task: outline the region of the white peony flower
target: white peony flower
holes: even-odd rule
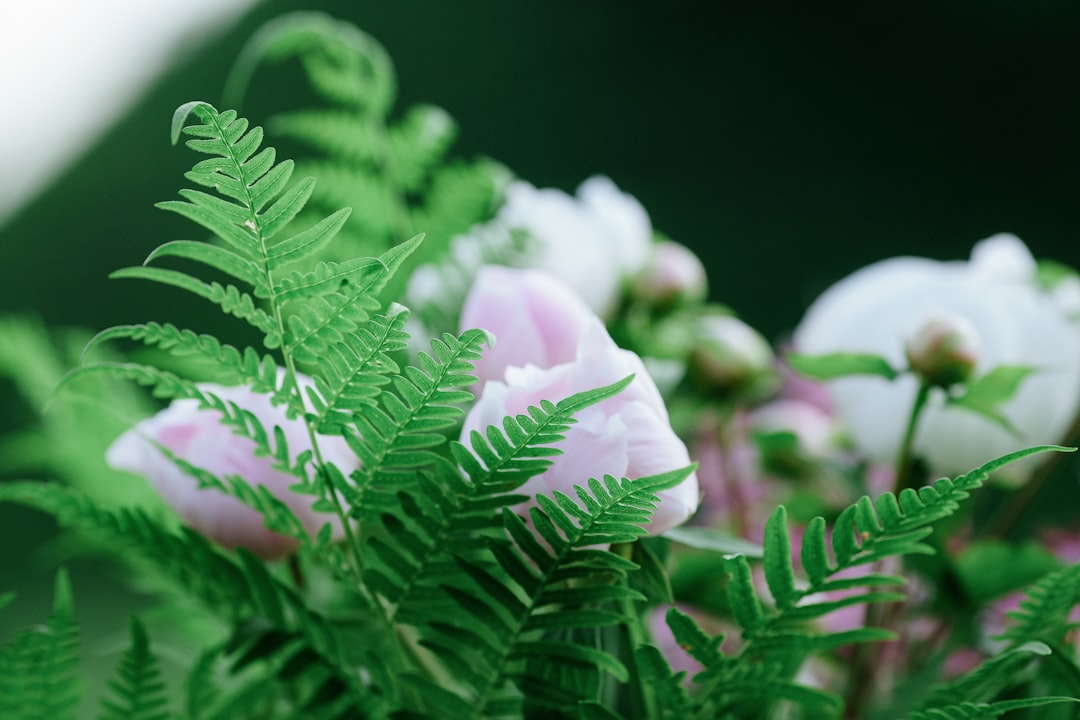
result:
[[[1080,399],[1080,327],[1070,320],[1070,312],[1062,297],[1040,291],[1035,284],[1036,263],[1025,245],[1015,236],[1000,233],[975,245],[969,262],[944,262],[912,257],[892,258],[865,267],[834,285],[813,303],[795,333],[794,344],[798,353],[867,352],[880,354],[896,367],[906,367],[905,345],[925,323],[939,316],[957,315],[968,319],[977,332],[982,344],[974,374],[976,378],[1001,365],[1028,366],[1037,369],[999,410],[1020,433],[1017,437],[990,420],[961,408],[945,407],[943,393],[933,393],[915,438],[915,453],[927,460],[935,472],[954,474],[964,472],[1002,454],[1030,445],[1060,441],[1075,417]],[[895,463],[918,383],[914,377],[905,376],[893,382],[871,377],[850,377],[831,382],[828,387],[838,415],[847,426],[857,446],[876,462]]]
[[[539,189],[521,180],[508,187],[506,202],[496,219],[510,229],[525,231],[534,240],[533,253],[528,260],[528,266],[548,271],[579,294],[594,312],[605,318],[614,311],[623,282],[634,276],[644,267],[650,248],[652,233],[651,223],[645,210],[635,198],[620,191],[610,179],[598,176],[586,180],[578,189],[576,198],[556,189]]]

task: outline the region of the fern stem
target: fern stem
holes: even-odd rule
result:
[[[647,642],[647,635],[642,622],[642,614],[636,602],[631,597],[625,597],[620,600],[620,608],[625,620],[621,627],[625,649],[624,658],[629,674],[628,684],[632,693],[631,701],[633,710],[632,717],[652,720],[659,717],[656,695],[652,688],[642,681],[635,658],[635,651]],[[628,560],[632,559],[634,543],[620,543],[611,548],[612,552]],[[624,578],[623,583],[629,582]]]
[[[223,142],[243,187],[248,217],[246,225],[256,237],[262,258],[262,273],[266,279],[270,314],[276,325],[280,338],[285,339],[285,325],[269,262],[269,250],[266,237],[256,209],[255,199],[251,196],[249,179],[245,173],[242,160],[237,156],[233,143]],[[344,511],[336,492],[329,488],[328,495],[335,508],[350,548],[357,581],[361,578],[360,548],[350,526],[349,517]],[[294,358],[282,341],[282,354],[286,367],[286,377],[302,407],[304,407],[304,401],[297,378]],[[317,474],[324,465],[316,434],[310,422],[305,419]],[[221,138],[227,138],[226,130],[220,123],[216,113],[208,114]],[[369,602],[377,602],[372,597]]]
[[[242,162],[231,143],[225,142],[229,156],[235,167],[245,193],[245,204],[248,210],[248,220],[245,224],[257,238],[262,259],[262,273],[266,280],[269,309],[282,342],[281,349],[286,371],[286,382],[301,408],[307,408],[299,383],[294,356],[285,342],[286,332],[284,318],[269,259],[270,253],[266,236],[256,209],[255,201],[250,192],[250,183],[245,175]],[[355,577],[355,589],[367,606],[371,608],[383,623],[389,635],[400,641],[394,626],[378,598],[372,594],[363,581],[361,547],[357,533],[353,530],[351,520],[343,505],[340,497],[330,482],[323,482],[318,485],[323,491],[323,499],[331,502],[343,528]],[[304,421],[311,447],[315,477],[325,473],[326,462],[322,454],[314,424],[305,414]],[[400,673],[411,668],[400,642],[391,642],[396,651],[387,663]],[[220,136],[225,137],[225,131],[214,114],[213,120]]]
[[[881,678],[881,649],[885,646],[863,644],[854,648],[852,681],[845,707],[845,718],[860,718],[865,705],[872,697]],[[915,475],[913,445],[919,421],[927,404],[932,385],[921,380],[913,402],[901,444],[896,466],[894,484],[894,494],[899,495],[903,490],[916,487],[919,483]],[[902,607],[901,603],[866,605],[864,617],[866,627],[890,627],[898,622]],[[884,567],[884,559],[874,563],[874,574],[880,574]]]

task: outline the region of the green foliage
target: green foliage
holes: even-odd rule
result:
[[[467,584],[447,583],[441,587],[460,608],[456,622],[429,618],[421,641],[438,655],[466,693],[452,701],[442,697],[426,711],[433,717],[476,718],[520,713],[523,703],[570,714],[579,702],[595,700],[604,674],[625,683],[629,677],[626,666],[604,649],[566,639],[568,632],[618,625],[629,619],[613,604],[642,599],[641,595],[625,585],[627,576],[637,565],[611,552],[596,549],[598,543],[628,542],[645,533],[637,524],[647,520],[657,500],[655,493],[684,481],[692,467],[634,481],[606,477],[575,489],[577,498],[556,492],[553,499],[540,494],[528,517],[535,533],[514,512],[501,513],[508,537],[491,538],[489,547],[496,563],[457,557],[457,561],[472,582]],[[543,675],[531,670],[533,659],[543,659]]]
[[[796,671],[809,655],[893,637],[880,627],[827,633],[812,622],[840,608],[899,600],[893,575],[848,572],[893,556],[933,552],[925,539],[994,469],[1046,447],[1011,454],[959,478],[855,503],[836,518],[831,534],[823,516],[810,521],[796,556],[784,506],[766,524],[763,548],[703,529],[680,529],[639,544],[661,492],[685,481],[693,466],[645,478],[582,478],[572,492],[529,497],[521,488],[548,469],[577,413],[620,393],[634,378],[535,406],[455,442],[481,346],[491,340],[481,331],[442,335],[406,364],[408,310],[383,298],[400,296],[409,265],[452,253],[450,238],[489,217],[500,190],[499,172],[490,164],[447,164],[453,122],[437,108],[415,107],[394,123],[388,120],[395,94],[393,68],[381,47],[353,27],[300,12],[265,27],[242,53],[230,87],[241,88],[261,63],[298,59],[325,108],[285,113],[272,121],[274,131],[319,155],[298,167],[317,177],[293,178],[297,165],[262,146],[263,129],[202,102],[185,103],[173,115],[172,136],[204,156],[185,176],[193,185],[159,206],[196,224],[209,241],[174,240],[151,251],[144,264],[113,273],[187,290],[251,325],[261,336],[262,348],[232,346],[210,335],[156,321],[110,327],[87,343],[80,366],[59,383],[64,390],[116,378],[147,387],[159,398],[191,400],[297,480],[291,491],[312,496],[315,509],[336,514],[345,539],[335,540],[329,523],[312,539],[284,500],[245,477],[217,475],[159,444],[156,449],[204,488],[226,493],[258,512],[270,530],[298,539],[302,551],[288,566],[265,563],[246,550],[227,551],[138,507],[117,507],[70,486],[28,482],[0,484],[0,499],[44,511],[219,621],[224,633],[199,647],[185,681],[184,713],[193,720],[251,717],[371,718],[620,717],[698,718],[760,716],[783,704],[799,705],[808,717],[836,717],[843,707],[838,696],[797,682]],[[1080,574],[1066,569],[1037,583],[1006,635],[1010,648],[969,674],[934,690],[911,718],[989,717],[1068,699],[1054,696],[987,704],[1036,657],[1059,648],[1080,590]],[[24,631],[0,650],[0,716],[19,718],[71,718],[78,700],[71,593],[61,573],[52,617],[45,626]],[[641,619],[654,602],[674,600],[665,565],[669,541],[723,555],[722,600],[741,632],[741,648],[730,655],[688,615],[673,608],[666,615],[674,640],[703,667],[689,686],[645,635]],[[165,686],[145,628],[133,619],[130,644],[101,703],[103,720],[169,718]],[[127,343],[191,361],[219,381],[247,385],[306,426],[309,448],[289,448],[285,434],[200,381],[198,373],[115,359],[114,343]],[[893,380],[899,372],[876,355],[792,356],[795,369],[820,379],[868,373]],[[1013,368],[977,380],[954,403],[993,405],[1012,394],[1026,373]],[[343,437],[360,466],[349,474],[322,457],[326,436]],[[479,246],[476,256],[514,250],[519,237]],[[761,557],[767,596],[756,587],[749,558]],[[448,264],[463,286],[469,270],[460,257]]]
[[[17,432],[0,437],[0,477],[44,476],[61,478],[110,506],[134,502],[158,512],[165,510],[160,498],[140,479],[118,476],[105,465],[104,454],[109,442],[134,419],[147,413],[149,404],[143,395],[125,384],[100,375],[79,385],[79,393],[56,397],[53,389],[78,357],[88,335],[74,331],[50,331],[39,321],[30,317],[0,316],[0,379],[10,382],[17,392],[32,422]],[[7,412],[16,417],[16,407],[9,407]]]
[[[848,353],[837,353],[821,355],[810,355],[790,353],[786,357],[788,364],[798,373],[815,380],[824,381],[855,375],[876,375],[892,381],[901,373],[894,368],[882,357],[870,354]]]
[[[0,649],[0,716],[8,720],[74,720],[81,693],[80,683],[77,675],[78,661],[78,631],[74,621],[72,593],[67,573],[62,570],[57,573],[52,614],[45,625],[25,629]]]
[[[994,422],[1015,436],[1019,435],[1017,430],[998,408],[1013,397],[1024,380],[1036,372],[1036,368],[1024,366],[998,366],[983,376],[964,384],[959,393],[949,397],[949,404],[978,414]]]
[[[555,446],[565,435],[576,412],[617,394],[633,379],[629,378],[609,386],[573,395],[555,404],[545,402],[516,417],[506,417],[502,428],[489,427],[485,436],[475,431],[470,439],[473,453],[460,443],[451,443],[451,452],[464,471],[463,477],[443,463],[435,464],[436,471],[425,473],[421,482],[407,491],[397,491],[393,502],[386,502],[381,524],[386,534],[371,538],[365,558],[365,578],[389,604],[391,618],[401,609],[401,619],[421,623],[442,583],[460,573],[455,556],[466,557],[486,550],[488,541],[501,534],[500,508],[521,502],[528,497],[514,492],[530,478],[543,472],[551,463],[547,458],[560,452]],[[505,552],[501,545],[491,547],[496,552]]]
[[[151,651],[149,638],[143,625],[133,616],[130,627],[131,645],[121,660],[114,678],[108,683],[114,697],[101,699],[102,711],[98,720],[168,720],[169,714],[165,689],[157,659]]]
[[[917,711],[908,715],[908,720],[992,720],[1014,710],[1039,707],[1066,702],[1078,702],[1076,698],[1066,697],[1043,697],[1038,698],[1001,701],[990,704],[960,703],[924,711]]]
[[[413,260],[418,263],[444,255],[452,237],[489,218],[500,200],[507,172],[492,161],[447,161],[447,154],[457,132],[454,122],[442,109],[428,105],[413,106],[398,121],[389,118],[396,94],[396,78],[391,61],[380,43],[351,25],[311,11],[282,15],[258,31],[241,51],[225,91],[230,103],[238,103],[254,73],[261,64],[279,64],[295,58],[299,61],[313,90],[325,106],[285,111],[267,123],[275,136],[298,142],[315,153],[297,167],[321,180],[311,195],[312,208],[321,213],[346,204],[358,209],[343,226],[342,239],[330,253],[334,259],[381,253],[407,237],[423,232],[429,239]],[[400,279],[388,288],[387,297],[400,298],[404,284]]]
[[[137,509],[107,510],[71,489],[52,483],[28,483],[0,484],[0,502],[13,502],[50,513],[62,525],[85,533],[105,547],[114,548],[124,560],[144,573],[153,573],[171,584],[175,591],[196,599],[209,611],[218,614],[229,625],[239,625],[256,618],[297,640],[291,648],[296,653],[301,646],[307,650],[306,661],[335,676],[339,693],[334,700],[343,695],[356,706],[363,707],[366,693],[356,678],[339,634],[324,617],[310,608],[303,597],[271,573],[264,563],[243,550],[235,558],[216,548],[196,533],[185,530],[177,534]]]
[[[978,700],[986,701],[998,696],[1004,688],[1015,686],[1022,677],[1022,670],[1032,665],[1032,658],[1049,656],[1052,650],[1041,642],[1028,642],[991,658],[972,671],[950,682],[939,685],[923,699],[917,711],[928,711],[929,709]]]
[[[677,543],[699,549],[730,555],[738,554],[753,559],[760,559],[763,555],[763,548],[748,541],[710,528],[693,526],[681,526],[668,531],[664,537]]]
[[[982,604],[1001,597],[1012,591],[1023,588],[1039,580],[1049,573],[1060,568],[1062,562],[1045,547],[1032,541],[1020,543],[989,540],[970,543],[955,560],[955,570],[967,596],[975,603]]]
[[[1013,647],[1032,640],[1056,644],[1063,640],[1067,632],[1075,627],[1075,623],[1070,617],[1070,613],[1080,602],[1080,565],[1072,565],[1046,575],[1027,590],[1018,609],[1008,614],[1011,623],[1002,636]]]
[[[781,505],[770,518],[765,529],[764,572],[772,600],[771,606],[758,596],[747,560],[738,554],[725,561],[728,571],[726,594],[731,614],[742,630],[744,645],[737,657],[727,657],[718,652],[722,637],[710,638],[686,615],[672,608],[667,620],[677,642],[705,667],[693,680],[700,688],[695,717],[712,717],[736,710],[741,704],[766,698],[788,700],[803,706],[813,717],[836,717],[842,705],[839,697],[793,684],[789,676],[807,654],[826,651],[847,644],[891,639],[891,632],[871,627],[831,633],[806,629],[805,623],[842,607],[899,600],[904,596],[878,589],[903,583],[901,578],[886,575],[836,576],[841,572],[896,555],[933,552],[924,542],[932,523],[953,513],[970,492],[985,483],[991,473],[1004,465],[1037,452],[1068,449],[1050,446],[1016,452],[991,462],[955,480],[943,479],[918,491],[907,489],[898,497],[888,492],[873,502],[866,496],[839,514],[831,537],[831,557],[824,518],[815,518],[808,526],[801,545],[801,561],[808,583],[797,583],[785,510]],[[845,591],[846,596],[810,600],[833,591]]]

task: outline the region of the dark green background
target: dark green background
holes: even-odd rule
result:
[[[839,276],[875,259],[906,252],[944,258],[964,257],[975,240],[998,231],[1016,232],[1040,255],[1080,265],[1073,242],[1080,224],[1080,90],[1080,4],[1073,2],[724,3],[587,1],[530,3],[407,0],[393,3],[266,2],[236,28],[176,66],[123,121],[53,187],[0,230],[0,310],[34,311],[53,324],[101,325],[168,316],[172,295],[140,283],[107,283],[108,270],[141,260],[151,247],[189,231],[182,221],[154,209],[152,202],[173,197],[192,158],[166,141],[171,110],[191,98],[219,103],[224,76],[243,39],[264,19],[282,11],[315,5],[354,21],[385,44],[399,69],[400,108],[421,100],[445,107],[460,123],[459,156],[490,155],[533,183],[572,189],[589,174],[604,172],[645,204],[656,227],[696,249],[708,262],[714,299],[727,303],[772,337],[795,324],[808,300]],[[265,70],[255,82],[282,76]]]
[[[656,227],[700,252],[709,267],[712,299],[726,303],[774,339],[796,324],[807,302],[834,280],[868,262],[898,253],[963,258],[976,240],[999,231],[1016,232],[1040,255],[1080,266],[1075,240],[1080,229],[1080,4],[1065,0],[1038,2],[949,1],[880,3],[546,1],[530,3],[406,0],[395,2],[266,2],[235,28],[179,62],[126,117],[56,183],[0,229],[0,312],[34,312],[51,325],[101,326],[158,319],[213,332],[220,322],[211,306],[170,307],[179,295],[144,283],[106,281],[109,270],[140,262],[154,246],[191,232],[184,220],[152,208],[154,202],[174,197],[193,156],[167,142],[173,108],[193,98],[219,103],[226,72],[242,43],[261,22],[283,11],[316,6],[353,21],[386,45],[399,70],[399,110],[418,101],[443,106],[461,125],[458,156],[490,155],[536,185],[571,189],[592,173],[606,173],[645,204]],[[39,518],[0,507],[0,591],[14,586],[27,595],[5,620],[40,621],[50,569],[38,564],[29,578],[26,557],[49,534]],[[84,618],[97,618],[101,632],[123,632],[108,584],[91,593],[99,566],[82,564],[75,582]],[[31,415],[10,403],[11,389],[0,382],[0,433]],[[279,77],[263,70],[255,83]]]

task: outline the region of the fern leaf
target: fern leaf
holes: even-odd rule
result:
[[[362,468],[352,475],[361,491],[374,486],[377,480],[384,482],[403,476],[411,477],[417,468],[428,465],[436,456],[428,448],[446,441],[437,431],[450,427],[464,415],[461,404],[472,400],[471,393],[458,389],[473,384],[472,362],[480,357],[480,346],[488,340],[482,331],[468,331],[459,338],[448,335],[432,344],[435,357],[420,353],[419,359],[422,369],[410,366],[405,368],[405,372],[392,378],[394,393],[383,391],[381,407],[363,406],[352,418],[358,432],[346,434],[346,439],[361,460]]]
[[[291,458],[284,433],[275,426],[270,433],[255,414],[174,373],[151,366],[134,363],[98,362],[84,365],[68,373],[57,386],[57,390],[84,376],[103,373],[115,378],[132,381],[152,389],[155,396],[173,399],[186,399],[195,400],[201,409],[217,411],[221,416],[219,422],[234,432],[255,442],[257,454],[273,457],[276,462],[276,467],[292,474],[302,481],[310,481],[306,467],[310,459],[310,453],[300,453],[295,459]]]
[[[560,668],[579,681],[589,676],[599,679],[605,674],[625,682],[629,675],[624,665],[603,649],[567,638],[565,633],[609,625],[622,612],[599,607],[592,600],[587,607],[571,602],[581,596],[574,594],[583,577],[608,577],[624,581],[628,572],[637,567],[620,557],[591,547],[597,537],[634,537],[642,530],[634,524],[658,502],[655,492],[679,484],[694,468],[688,468],[634,481],[606,478],[576,489],[576,513],[551,500],[532,510],[531,519],[543,539],[543,544],[516,514],[505,510],[502,514],[508,536],[491,542],[503,545],[505,551],[494,555],[502,572],[499,576],[477,564],[458,559],[480,593],[451,585],[444,588],[457,604],[453,625],[489,639],[487,643],[471,645],[467,674],[457,670],[466,659],[443,623],[428,627],[423,641],[444,659],[448,670],[471,690],[472,717],[485,717],[487,702],[513,682],[529,702],[569,712],[588,696],[577,695],[575,688],[590,684],[557,682]],[[645,599],[622,583],[611,584],[608,597],[619,602]],[[542,676],[528,670],[535,659],[546,669]],[[524,578],[524,583],[511,582],[509,578]]]
[[[917,711],[928,711],[934,708],[966,702],[986,702],[998,696],[1004,688],[1017,684],[1018,677],[1025,666],[1031,666],[1033,659],[1051,654],[1051,649],[1041,642],[1028,642],[991,658],[985,661],[974,670],[952,681],[938,685],[925,698],[918,706]]]
[[[960,703],[911,713],[907,716],[907,720],[994,720],[1011,711],[1021,709],[1032,708],[1067,702],[1080,702],[1074,697],[1045,697],[1000,701],[992,704]]]
[[[258,32],[240,54],[229,81],[230,95],[239,96],[255,69],[262,63],[277,63],[293,57],[299,60],[315,93],[327,102],[323,107],[286,110],[267,123],[274,135],[291,139],[311,149],[313,157],[297,164],[302,172],[320,178],[310,197],[310,207],[324,213],[346,204],[361,209],[342,227],[341,240],[331,259],[377,254],[400,238],[424,230],[431,238],[416,262],[444,255],[451,238],[492,217],[510,173],[490,161],[444,164],[448,149],[456,134],[454,123],[444,111],[424,104],[410,109],[399,122],[388,117],[395,86],[394,69],[379,43],[352,26],[315,13],[295,13],[278,18]],[[386,295],[398,299],[405,281],[399,275]]]
[[[278,299],[284,304],[332,290],[352,282],[358,282],[357,277],[369,272],[374,268],[386,270],[378,258],[358,258],[342,263],[320,263],[310,272],[295,272],[283,277],[275,288]]]
[[[264,334],[265,347],[274,348],[281,346],[281,332],[273,318],[263,310],[257,307],[253,297],[232,285],[223,286],[216,282],[207,283],[182,272],[154,267],[132,267],[115,271],[109,274],[109,279],[138,278],[173,286],[186,290],[219,306],[223,311],[244,320]]]
[[[257,264],[250,258],[242,256],[227,248],[202,242],[183,240],[176,240],[159,246],[144,260],[144,265],[148,265],[155,260],[162,257],[177,257],[195,261],[219,270],[254,288],[254,292],[257,297],[266,297],[265,280]]]
[[[320,221],[309,229],[272,246],[267,253],[268,265],[271,271],[314,254],[327,246],[341,228],[351,212],[347,207],[338,211]]]
[[[380,306],[372,297],[381,290],[406,259],[418,248],[423,238],[421,234],[379,255],[379,264],[371,267],[356,280],[340,287],[334,292],[308,299],[305,304],[295,309],[288,319],[285,350],[301,362],[317,364],[321,355],[330,345],[341,341],[369,318],[369,312]]]
[[[659,649],[651,645],[641,645],[635,651],[635,663],[639,673],[641,682],[655,694],[660,718],[664,720],[682,720],[692,716],[693,708],[690,697],[684,685],[685,671],[674,673]]]
[[[78,664],[77,652],[78,632],[74,620],[71,589],[67,573],[61,569],[56,576],[53,610],[52,615],[44,626],[30,628],[19,633],[6,645],[0,648],[0,717],[12,720],[74,720],[80,697],[80,683],[76,672]]]
[[[170,532],[138,509],[107,511],[70,488],[44,483],[11,483],[0,486],[0,502],[16,502],[54,515],[61,525],[77,529],[103,541],[103,546],[121,549],[121,557],[144,573],[153,573],[167,581],[175,590],[202,603],[210,612],[219,613],[226,622],[237,625],[253,621],[289,638],[288,653],[269,653],[259,659],[272,658],[268,668],[279,677],[297,669],[288,662],[295,657],[311,673],[304,678],[317,678],[323,694],[306,696],[312,707],[346,707],[365,716],[378,715],[379,692],[361,683],[355,659],[346,653],[341,632],[308,606],[307,601],[275,576],[251,554],[241,550],[234,559],[192,531]],[[233,692],[222,699],[222,708],[244,708]],[[216,710],[207,714],[209,718],[224,717]]]
[[[761,628],[765,620],[765,614],[754,587],[749,564],[743,556],[736,556],[726,562],[729,569],[728,581],[726,590],[728,601],[735,619],[747,634],[753,634]]]
[[[788,535],[786,509],[780,505],[766,523],[764,539],[764,566],[767,583],[777,608],[783,610],[793,607],[800,598],[796,591],[794,570],[792,566],[790,540]]]
[[[956,479],[942,479],[918,491],[906,490],[897,497],[888,492],[873,502],[866,496],[839,514],[831,537],[835,565],[829,565],[824,519],[813,520],[804,538],[801,555],[811,581],[805,588],[795,588],[785,511],[780,507],[770,519],[765,532],[765,573],[776,607],[769,612],[758,598],[747,559],[739,555],[726,560],[729,576],[726,590],[729,606],[747,641],[739,657],[727,658],[707,652],[699,659],[706,667],[694,680],[701,686],[698,714],[721,712],[742,702],[769,695],[772,687],[774,697],[809,703],[807,712],[833,712],[839,698],[816,691],[801,691],[788,680],[784,662],[762,662],[768,658],[792,658],[854,642],[873,642],[893,637],[891,632],[867,627],[852,632],[816,633],[800,627],[800,623],[853,604],[895,600],[895,593],[870,591],[837,600],[803,602],[809,595],[840,589],[874,588],[902,582],[899,578],[874,575],[853,578],[831,579],[836,573],[894,555],[927,552],[931,549],[922,542],[931,531],[930,524],[953,513],[970,493],[985,482],[990,473],[1008,463],[1037,452],[1067,449],[1046,445],[1006,455]],[[709,647],[691,622],[676,615],[677,639],[698,647]]]
[[[559,451],[552,447],[562,440],[578,411],[615,395],[632,382],[632,377],[609,386],[576,394],[554,404],[547,401],[528,409],[528,414],[505,418],[502,428],[488,428],[488,440],[476,433],[472,439],[475,455],[458,443],[450,443],[453,456],[466,473],[466,480],[443,462],[435,466],[435,474],[426,476],[407,493],[397,493],[400,510],[392,510],[381,519],[396,541],[395,546],[374,545],[379,553],[365,564],[373,578],[379,577],[380,592],[389,604],[392,618],[401,607],[405,619],[424,602],[424,588],[436,587],[444,580],[444,569],[452,576],[457,565],[452,556],[489,550],[488,540],[501,536],[502,526],[498,509],[528,499],[512,492],[551,464],[546,458]],[[498,562],[517,584],[532,593],[539,581],[532,571],[511,559],[505,546],[497,543],[489,545]],[[573,602],[580,599],[566,595],[555,602]],[[401,546],[406,542],[414,543],[407,551]]]
[[[406,349],[407,334],[402,330],[409,314],[399,306],[393,316],[375,316],[364,326],[349,334],[346,342],[337,343],[327,348],[321,363],[322,373],[315,378],[315,392],[308,392],[316,414],[313,424],[318,432],[326,434],[344,434],[351,423],[355,412],[375,405],[382,389],[400,369],[388,354]]]
[[[113,696],[101,699],[102,710],[98,720],[168,720],[170,714],[168,710],[164,684],[156,658],[151,651],[149,639],[143,626],[134,616],[130,623],[131,644],[123,657],[109,686]]]
[[[83,349],[83,362],[92,349],[106,342],[119,339],[128,339],[159,347],[177,356],[196,356],[209,362],[230,380],[229,384],[249,384],[255,392],[271,395],[275,403],[287,403],[294,412],[299,413],[302,409],[289,388],[279,381],[281,372],[274,358],[268,355],[259,355],[252,347],[245,348],[243,352],[230,345],[223,343],[213,336],[179,328],[169,323],[161,324],[152,322],[144,324],[115,326],[99,332]]]
[[[1035,640],[1053,644],[1060,642],[1074,625],[1070,617],[1072,611],[1080,601],[1080,564],[1075,564],[1048,574],[1028,589],[1017,610],[1007,613],[1010,623],[1000,637],[1009,641],[1012,648],[1017,648],[1030,641]]]

